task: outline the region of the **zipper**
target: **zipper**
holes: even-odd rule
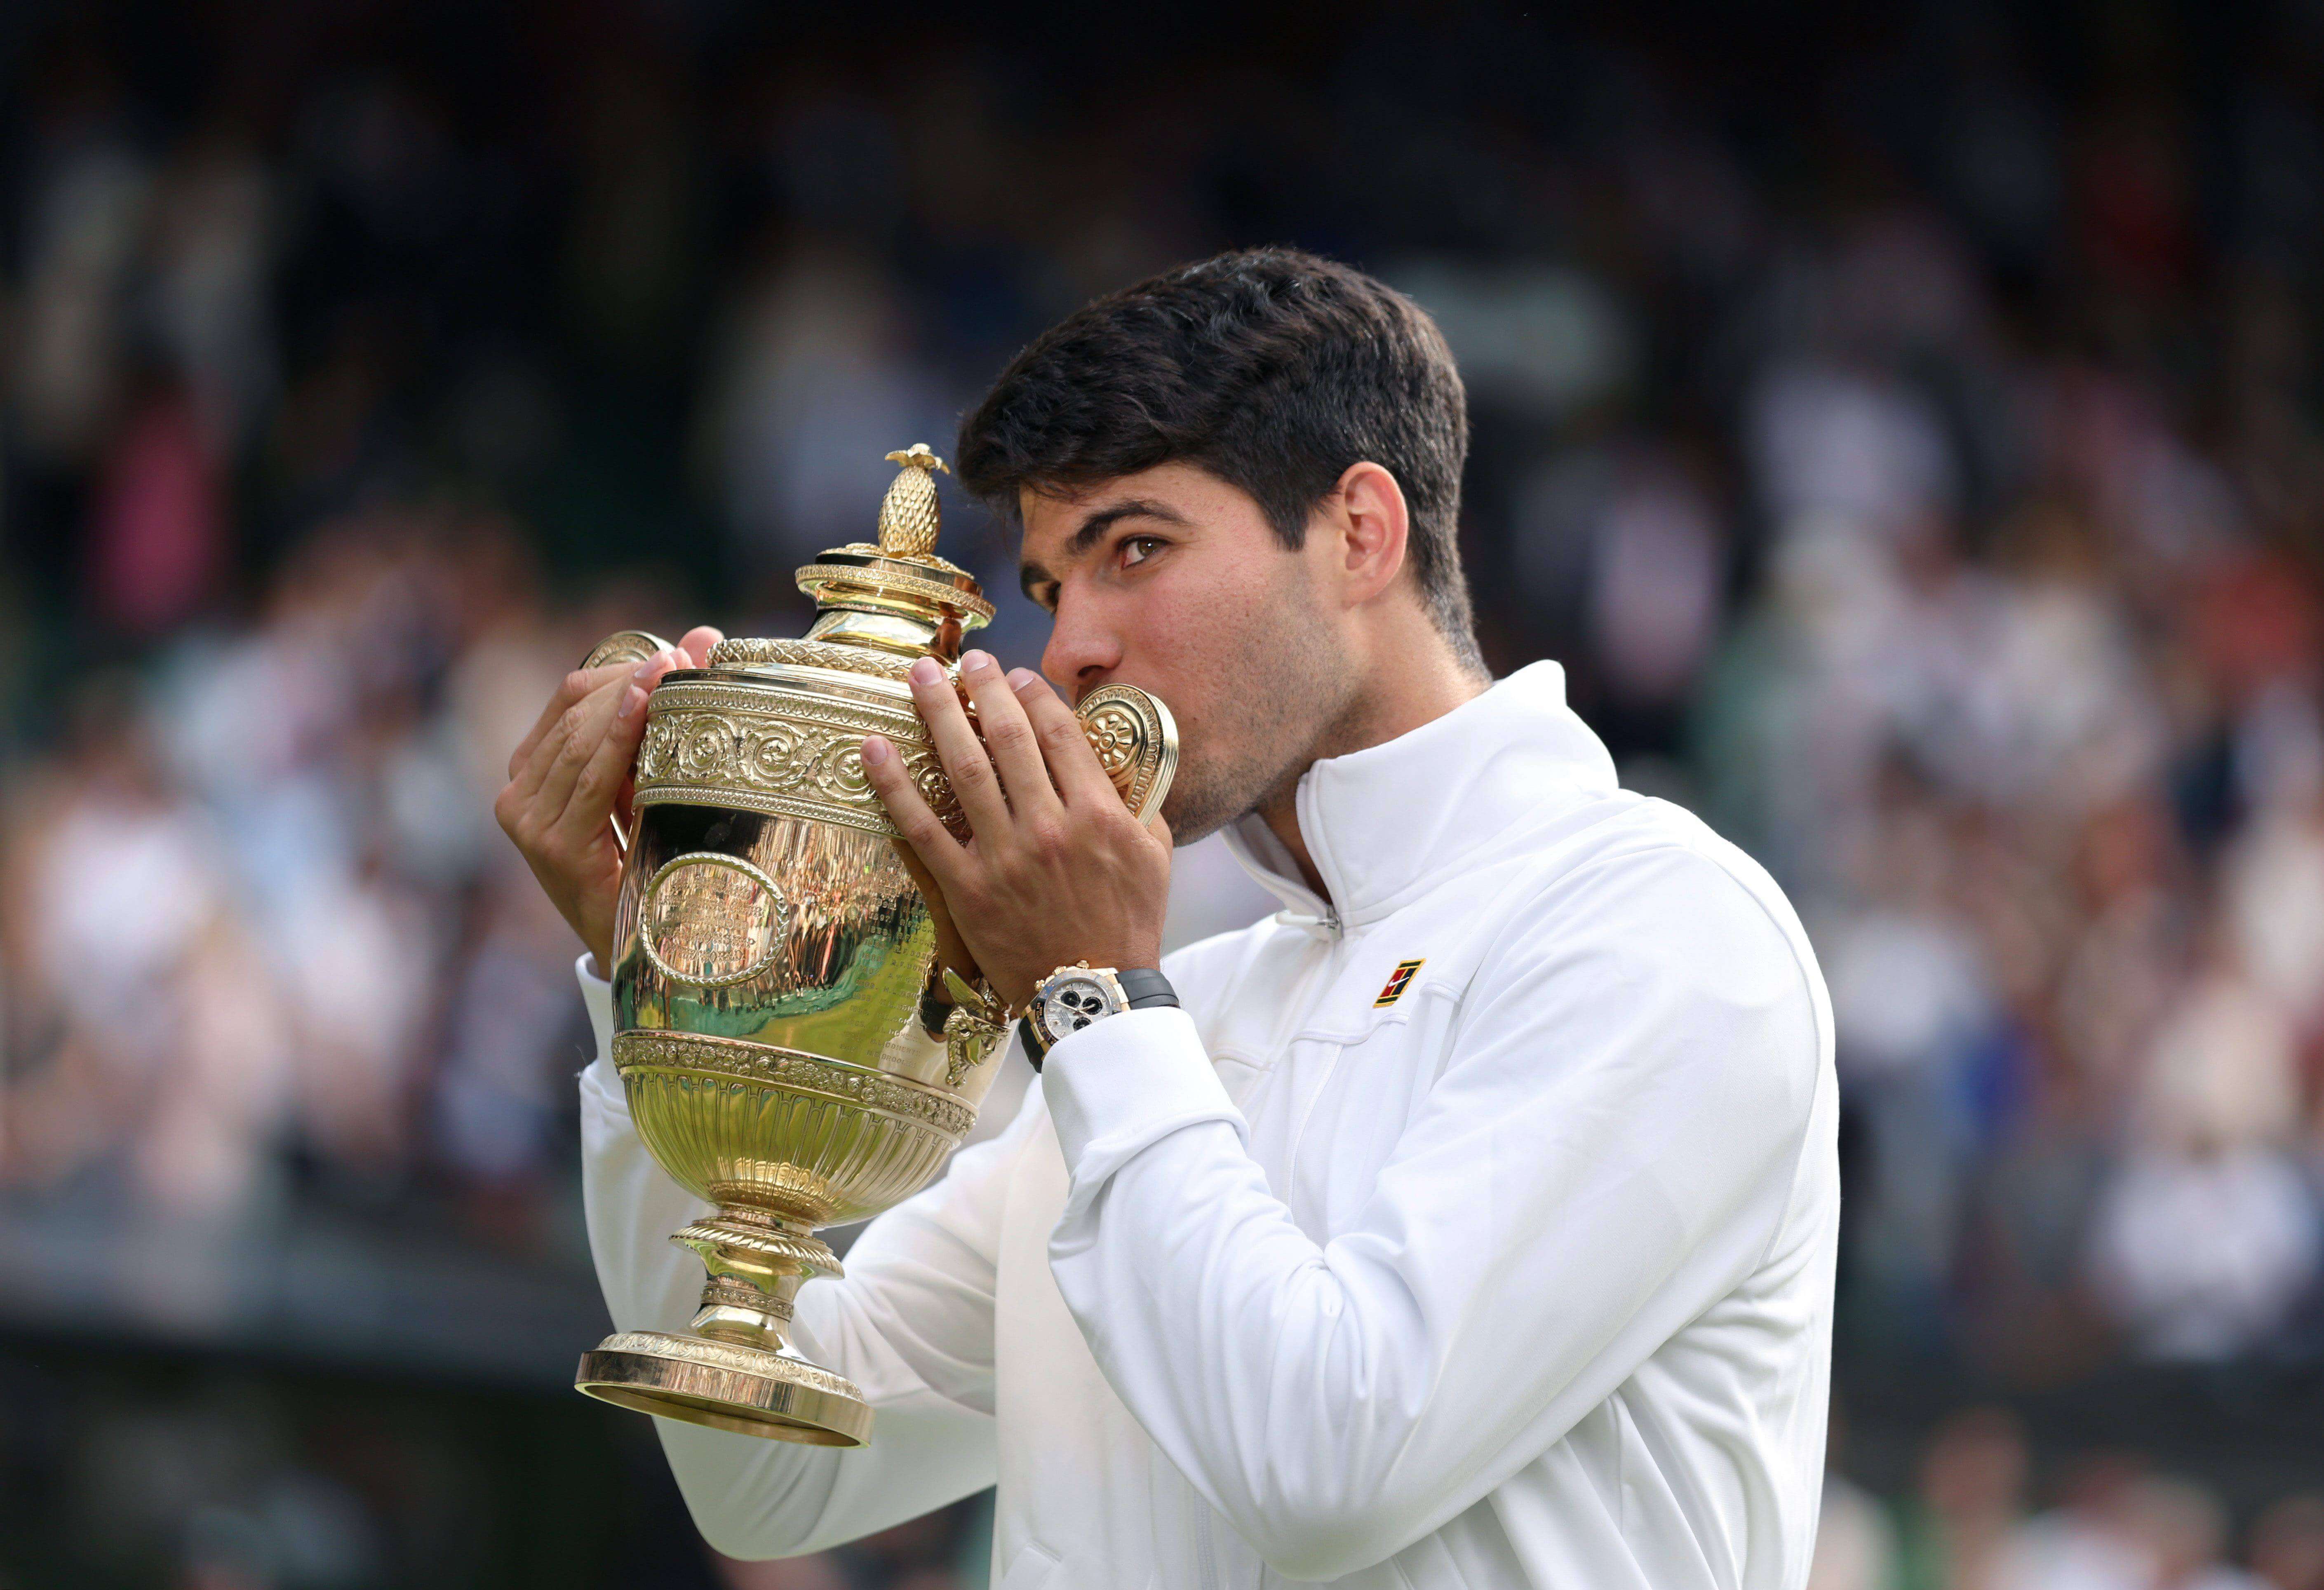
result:
[[[1205,1499],[1197,1494],[1195,1498],[1197,1512],[1195,1548],[1196,1554],[1197,1582],[1202,1590],[1222,1590],[1215,1566],[1212,1528],[1212,1512]]]
[[[1295,790],[1295,813],[1304,833],[1314,835],[1321,832],[1314,811],[1311,781],[1304,776]],[[1320,901],[1323,907],[1323,922],[1335,941],[1343,935],[1343,924],[1338,908],[1336,896],[1330,892],[1328,878]]]

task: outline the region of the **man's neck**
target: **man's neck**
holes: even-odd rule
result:
[[[1345,755],[1397,739],[1449,712],[1481,694],[1491,683],[1489,675],[1464,667],[1431,626],[1429,641],[1402,666],[1377,666],[1351,699],[1351,709],[1330,725],[1308,753],[1258,808],[1260,816],[1293,858],[1305,884],[1328,901],[1331,897],[1299,827],[1296,804],[1297,784],[1315,761]]]

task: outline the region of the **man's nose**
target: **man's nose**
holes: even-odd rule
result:
[[[1061,593],[1053,621],[1052,632],[1041,659],[1043,675],[1071,701],[1100,684],[1121,663],[1120,639],[1093,603],[1069,593]]]

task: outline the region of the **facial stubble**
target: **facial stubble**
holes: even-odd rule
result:
[[[1345,715],[1355,685],[1337,637],[1305,591],[1290,590],[1262,621],[1247,620],[1230,632],[1219,651],[1218,688],[1203,721],[1182,746],[1182,763],[1164,810],[1176,844],[1186,845],[1290,794],[1334,723]]]

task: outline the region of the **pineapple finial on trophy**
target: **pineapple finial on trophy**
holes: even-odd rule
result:
[[[892,557],[924,557],[933,554],[940,524],[940,508],[932,473],[949,470],[924,442],[906,449],[887,454],[887,460],[900,466],[882,501],[878,520],[878,546],[882,555]]]
[[[817,603],[818,616],[807,639],[848,644],[908,659],[928,654],[947,666],[955,659],[960,635],[991,621],[995,611],[973,575],[935,552],[941,514],[933,473],[946,467],[925,443],[886,455],[899,468],[880,507],[876,542],[855,542],[828,550],[796,573],[798,587]],[[752,655],[779,651],[784,642],[752,642]]]

